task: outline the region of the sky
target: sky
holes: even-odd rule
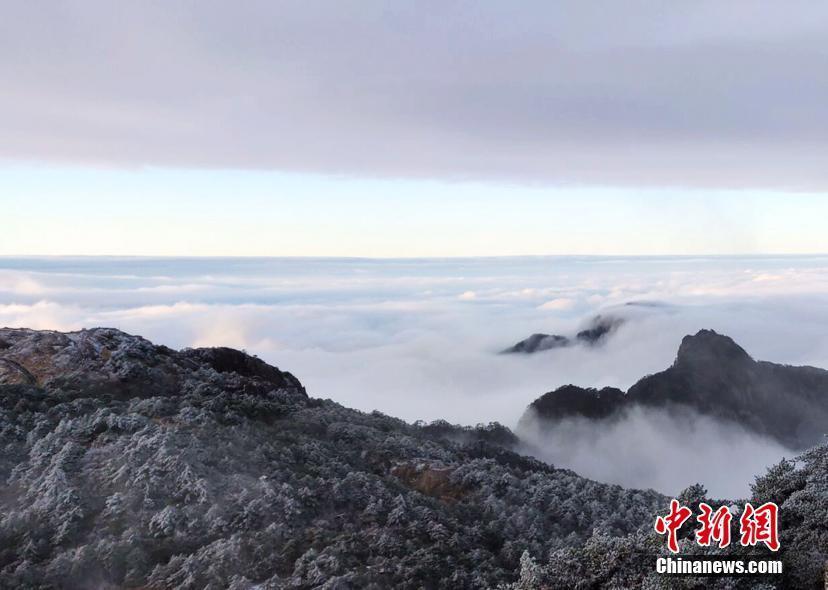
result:
[[[828,4],[799,0],[782,5],[744,1],[672,3],[638,0],[623,2],[378,2],[194,2],[181,0],[116,3],[94,0],[75,2],[6,2],[0,28],[0,197],[4,218],[0,255],[336,256],[402,257],[570,254],[726,254],[826,252],[822,220],[828,219],[828,77]]]
[[[4,212],[5,228],[0,237],[0,253],[7,255],[83,254],[88,255],[285,256],[418,257],[554,254],[654,254],[809,253],[826,251],[824,220],[828,218],[828,197],[806,192],[782,196],[766,191],[732,193],[645,189],[584,187],[567,189],[483,183],[448,183],[439,181],[338,178],[254,171],[102,170],[27,167],[1,170],[4,199],[11,202]]]

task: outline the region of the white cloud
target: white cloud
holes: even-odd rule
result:
[[[576,306],[577,302],[575,299],[563,297],[551,300],[544,303],[539,306],[539,309],[546,310],[553,310],[558,311],[571,309]]]
[[[34,329],[69,331],[87,327],[87,312],[83,308],[68,306],[46,301],[39,301],[33,304],[0,304],[0,325],[7,327],[22,327]]]
[[[709,327],[733,337],[757,359],[828,367],[828,262],[822,258],[711,260],[617,261],[557,262],[553,269],[545,261],[492,260],[464,279],[455,264],[422,261],[400,268],[392,262],[376,262],[364,273],[351,272],[358,262],[304,261],[301,267],[285,268],[280,261],[265,262],[254,272],[243,273],[227,261],[177,261],[179,279],[167,276],[151,263],[91,261],[84,274],[16,270],[21,281],[31,274],[49,298],[33,293],[0,291],[0,325],[66,330],[110,325],[172,347],[226,345],[242,348],[298,376],[313,396],[333,399],[345,405],[368,411],[375,409],[409,420],[442,418],[465,424],[497,420],[513,427],[529,402],[563,384],[628,387],[645,375],[671,365],[682,336]],[[498,351],[535,332],[573,334],[589,317],[602,311],[631,318],[600,347],[573,347],[532,355],[497,355]],[[143,289],[160,284],[205,285],[197,291]],[[582,302],[572,309],[544,310],[543,304],[561,299]],[[782,281],[753,281],[761,273],[785,275]],[[461,301],[457,294],[473,291],[475,298]],[[752,444],[736,441],[748,453]],[[646,305],[626,306],[632,300]]]
[[[669,414],[660,410],[636,408],[617,421],[599,425],[583,419],[565,420],[551,429],[540,429],[530,419],[519,432],[532,444],[527,451],[557,466],[569,468],[589,478],[636,488],[652,488],[674,496],[692,484],[703,483],[713,498],[737,498],[750,496],[749,485],[755,477],[785,456],[790,457],[796,454],[777,443],[748,432],[735,423],[725,423],[690,412]]]

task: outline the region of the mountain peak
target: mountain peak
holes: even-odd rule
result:
[[[791,449],[804,449],[821,441],[828,418],[828,371],[811,367],[797,367],[756,361],[740,346],[730,338],[711,330],[703,330],[683,338],[674,364],[665,370],[640,379],[625,394],[619,390],[597,390],[566,386],[545,394],[530,404],[525,416],[536,416],[551,423],[570,417],[580,417],[595,420],[610,419],[626,410],[638,407],[663,408],[680,405],[718,420],[737,423],[741,427],[772,438]]]
[[[702,329],[694,335],[688,335],[683,338],[677,354],[674,366],[678,368],[683,367],[692,367],[714,363],[754,362],[749,354],[731,338],[708,329]]]
[[[294,376],[243,352],[227,348],[206,348],[175,350],[154,344],[143,338],[110,328],[96,328],[66,333],[25,329],[0,328],[0,385],[22,384],[89,392],[93,388],[123,397],[158,395],[161,391],[175,396],[190,385],[212,385],[223,391],[232,389],[250,391],[286,390],[306,398],[303,386]]]

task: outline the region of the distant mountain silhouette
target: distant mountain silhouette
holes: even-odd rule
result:
[[[610,316],[599,315],[594,317],[586,328],[580,331],[572,338],[565,336],[540,333],[533,334],[527,338],[502,351],[503,354],[516,353],[525,353],[529,354],[546,350],[571,346],[579,344],[594,345],[599,343],[626,320]]]
[[[775,439],[791,449],[803,449],[819,443],[828,429],[828,371],[808,366],[796,367],[755,360],[730,338],[710,330],[701,330],[697,334],[683,338],[674,364],[664,371],[642,378],[625,393],[618,389],[606,388],[599,390],[568,385],[543,395],[530,405],[525,418],[532,416],[551,422],[575,416],[598,420],[610,420],[621,416],[627,409],[637,406],[663,408],[686,406],[701,414],[735,422],[749,430]]]

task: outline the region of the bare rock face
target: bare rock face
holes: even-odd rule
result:
[[[733,368],[749,366],[754,362],[750,355],[730,337],[719,334],[713,330],[701,330],[694,335],[688,335],[683,338],[678,350],[674,364],[674,368],[692,370],[711,369],[717,366],[724,368]]]
[[[29,372],[23,365],[13,360],[4,358],[0,358],[0,384],[18,384],[35,385],[37,381],[36,377]]]

